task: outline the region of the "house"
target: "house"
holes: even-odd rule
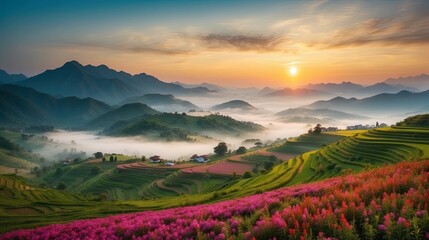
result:
[[[161,161],[161,157],[157,155],[153,155],[155,156],[152,156],[149,158],[151,163],[160,163]]]
[[[195,161],[201,163],[203,163],[208,162],[202,157],[200,156],[196,158]]]
[[[200,155],[200,156],[196,154],[194,154],[191,158],[191,160],[195,161],[199,163],[205,163],[209,162],[209,160],[208,155]]]

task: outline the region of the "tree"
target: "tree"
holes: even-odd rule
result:
[[[105,162],[106,160],[106,158],[104,156],[102,159],[102,162]]]
[[[263,144],[264,143],[257,141],[259,142],[257,142],[253,144],[257,147],[261,147]]]
[[[117,162],[117,156],[115,156],[114,159],[115,162]]]
[[[109,159],[110,162],[114,162],[114,158],[112,154]]]
[[[146,157],[144,156],[142,156],[141,161],[144,162],[146,161]]]
[[[240,146],[236,151],[237,154],[242,154],[246,153],[247,149],[243,146]]]
[[[216,154],[221,156],[225,154],[228,150],[228,149],[225,142],[220,142],[215,148],[214,146],[214,151]]]
[[[60,190],[65,190],[66,188],[65,184],[64,183],[60,183],[57,185],[57,189]]]
[[[322,131],[321,124],[317,124],[314,128],[313,133],[320,134]]]
[[[264,167],[267,171],[271,169],[274,165],[274,163],[269,161],[265,161],[264,163]]]
[[[97,158],[98,159],[103,157],[103,153],[101,152],[97,152],[93,154],[95,158]]]
[[[269,160],[273,162],[276,161],[277,161],[277,157],[274,155],[270,155],[269,158]]]
[[[101,168],[97,166],[92,168],[91,169],[90,171],[91,175],[96,175],[100,173],[101,169]]]
[[[248,171],[247,171],[243,174],[242,179],[245,179],[253,177],[252,176],[252,174]]]

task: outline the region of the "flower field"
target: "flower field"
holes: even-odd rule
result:
[[[35,229],[13,231],[0,236],[0,239],[254,239],[429,239],[429,217],[428,213],[429,197],[429,161],[406,162],[358,174],[334,178],[309,184],[304,184],[232,200],[212,204],[120,215],[103,218],[76,221],[65,224],[52,225]]]

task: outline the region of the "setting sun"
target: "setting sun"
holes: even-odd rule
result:
[[[293,66],[292,65],[289,69],[289,74],[292,76],[296,76],[298,72],[298,71],[297,67]]]

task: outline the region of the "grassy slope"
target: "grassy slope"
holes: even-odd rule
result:
[[[144,117],[143,120],[134,120],[115,125],[106,131],[108,134],[117,135],[137,135],[147,132],[146,127],[151,124],[155,126],[158,131],[165,131],[174,129],[178,129],[187,134],[191,132],[203,133],[210,132],[231,135],[243,134],[249,132],[261,131],[264,127],[250,122],[244,122],[235,120],[227,116],[217,115],[212,115],[201,117],[169,113],[161,113],[163,114],[152,115]]]
[[[136,201],[121,201],[98,203],[77,201],[73,204],[58,203],[60,209],[42,216],[38,215],[33,216],[29,221],[27,217],[21,215],[2,212],[2,219],[6,220],[0,224],[7,224],[6,230],[18,227],[40,225],[51,223],[53,218],[57,221],[62,221],[99,216],[121,212],[136,211],[144,209],[158,209],[218,201],[261,192],[277,188],[349,173],[353,171],[359,171],[381,165],[407,160],[429,158],[429,129],[414,127],[397,127],[393,128],[383,128],[362,132],[338,132],[339,136],[334,133],[317,135],[304,135],[293,141],[289,141],[284,145],[271,149],[273,151],[281,151],[287,153],[307,152],[273,168],[271,172],[248,179],[234,180],[222,188],[215,191],[204,191],[200,194],[177,196],[178,189],[175,194],[165,194],[169,197],[152,200]],[[34,202],[23,199],[18,199],[13,203],[23,208],[37,204],[53,205],[52,203]],[[327,139],[332,142],[333,138],[342,139],[326,146]],[[8,210],[11,206],[1,200],[3,207]],[[181,189],[186,185],[172,186]],[[187,179],[179,176],[173,176],[177,179]],[[189,188],[199,188],[196,184]]]

